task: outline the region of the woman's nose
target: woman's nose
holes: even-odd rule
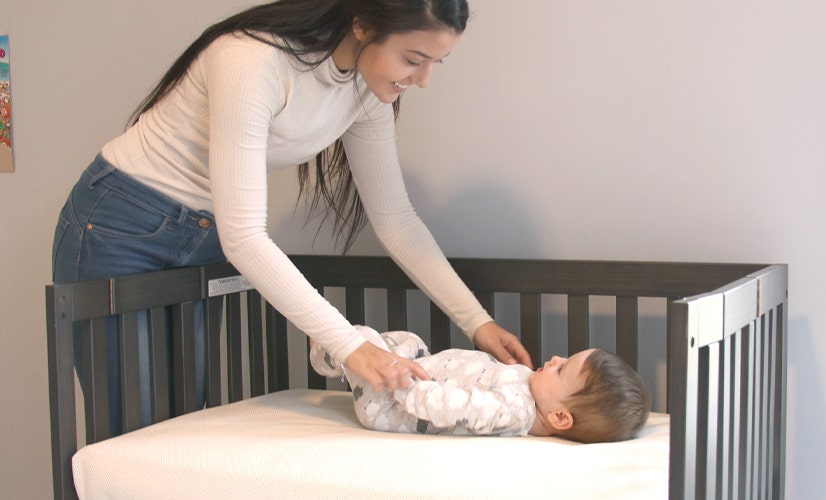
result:
[[[414,83],[419,87],[423,89],[427,87],[429,80],[431,70],[433,66],[429,65],[422,65],[419,69],[414,76]]]

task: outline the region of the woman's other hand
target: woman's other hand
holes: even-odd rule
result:
[[[517,337],[501,327],[494,322],[488,322],[479,327],[474,334],[474,343],[482,350],[493,356],[501,362],[507,364],[513,364],[520,363],[532,369],[533,367],[529,354]]]

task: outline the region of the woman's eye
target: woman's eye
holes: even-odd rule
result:
[[[418,66],[421,64],[408,58],[405,58],[406,63],[411,66]]]

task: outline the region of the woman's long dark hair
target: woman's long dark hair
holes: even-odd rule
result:
[[[142,114],[159,102],[182,80],[191,64],[206,47],[222,35],[233,33],[245,35],[285,51],[310,68],[315,67],[328,58],[351,31],[354,19],[358,18],[374,34],[369,43],[380,44],[390,35],[417,30],[451,29],[460,34],[464,31],[469,14],[467,0],[281,0],[248,9],[207,28],[183,53],[172,65],[157,85],[132,114],[129,123],[134,124]],[[337,241],[343,240],[343,252],[347,252],[366,223],[364,211],[354,184],[342,143],[340,139],[318,154],[314,163],[315,184],[310,188],[311,171],[309,162],[299,166],[300,195],[309,200],[312,214],[322,201],[327,206],[320,224],[332,217],[334,234]],[[393,103],[394,112],[398,117],[399,99]]]

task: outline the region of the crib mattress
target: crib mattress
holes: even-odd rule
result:
[[[356,420],[349,392],[293,389],[195,412],[82,448],[73,456],[73,474],[80,499],[117,498],[144,499],[262,499],[266,498],[405,499],[519,499],[542,498],[659,499],[668,497],[669,415],[653,413],[639,438],[627,442],[584,445],[554,438],[523,437],[519,438],[416,435],[383,433],[364,429]]]

